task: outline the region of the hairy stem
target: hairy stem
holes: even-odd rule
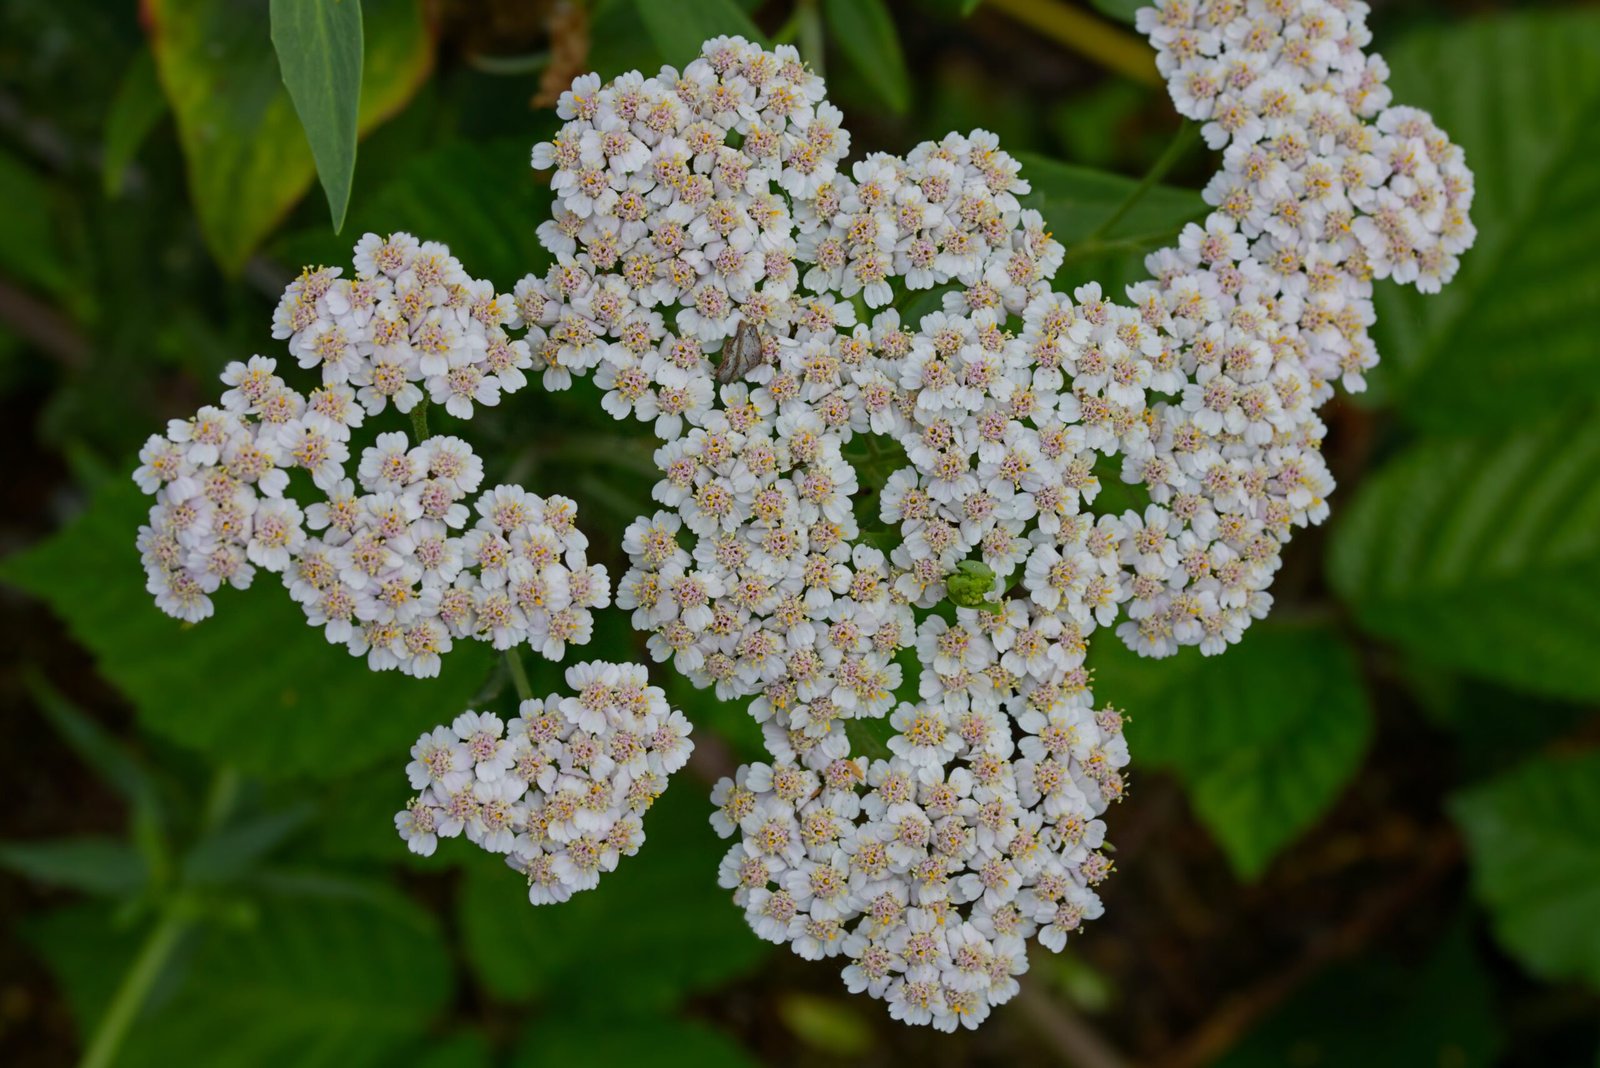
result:
[[[428,426],[427,411],[429,404],[429,400],[425,397],[411,409],[410,416],[416,441],[420,443],[430,436]]]

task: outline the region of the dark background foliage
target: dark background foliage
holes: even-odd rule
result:
[[[1204,210],[1195,191],[1214,165],[1172,113],[1122,0],[589,0],[368,0],[361,106],[331,119],[363,132],[342,237],[330,232],[347,190],[317,170],[270,44],[268,0],[7,0],[0,15],[0,432],[4,437],[0,764],[0,1063],[238,1066],[1075,1064],[1080,1067],[1596,1065],[1600,943],[1600,378],[1592,321],[1600,286],[1600,12],[1585,6],[1379,0],[1372,22],[1399,101],[1432,109],[1478,174],[1478,245],[1442,296],[1379,291],[1381,365],[1370,394],[1333,403],[1327,447],[1340,484],[1330,521],[1289,548],[1274,615],[1223,658],[1141,662],[1099,642],[1096,691],[1131,712],[1134,792],[1109,816],[1119,871],[1104,889],[1108,914],[1058,956],[1037,951],[1021,996],[976,1033],[944,1036],[891,1023],[879,1005],[844,994],[834,965],[805,963],[756,941],[713,883],[720,844],[706,826],[708,779],[760,749],[745,715],[658,673],[697,725],[698,760],[647,818],[648,846],[601,886],[559,909],[529,909],[515,877],[456,848],[418,862],[394,838],[389,817],[405,798],[401,756],[418,731],[467,705],[505,706],[503,669],[478,650],[458,649],[434,683],[372,675],[307,629],[273,582],[221,598],[216,619],[184,629],[149,605],[131,540],[145,504],[125,475],[144,436],[210,397],[223,364],[265,350],[273,298],[300,263],[345,261],[356,234],[403,228],[448,242],[473,273],[508,285],[545,261],[533,235],[549,197],[527,166],[527,148],[554,128],[553,91],[578,72],[684,62],[705,35],[756,28],[820,54],[860,154],[983,125],[1019,155],[1068,258],[1058,282],[1138,278],[1141,256]],[[650,445],[638,427],[611,422],[586,383],[566,395],[525,390],[469,428],[494,477],[577,498],[598,556],[617,574],[620,531],[649,502]],[[587,653],[639,656],[622,614],[610,610]],[[1161,184],[1129,197],[1159,160]]]

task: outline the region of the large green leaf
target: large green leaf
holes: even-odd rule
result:
[[[569,1068],[580,1065],[649,1065],[653,1068],[754,1068],[759,1063],[729,1036],[701,1022],[658,1015],[616,1015],[608,1009],[573,1015],[548,1016],[532,1023],[512,1062],[519,1068]],[[654,962],[640,962],[640,966],[654,966]]]
[[[103,896],[118,897],[133,893],[144,882],[145,866],[137,851],[126,842],[96,836],[52,840],[0,842],[0,868],[48,886],[63,887]]]
[[[1266,623],[1249,629],[1240,643],[1219,656],[1206,658],[1191,650],[1163,661],[1140,658],[1107,633],[1090,648],[1096,700],[1122,708],[1129,715],[1128,740],[1139,766],[1172,768],[1187,786],[1194,809],[1218,841],[1241,877],[1258,875],[1278,851],[1322,814],[1358,769],[1371,733],[1371,718],[1354,655],[1330,628]]]
[[[35,704],[57,733],[92,770],[97,778],[114,789],[136,808],[155,809],[160,805],[156,783],[143,765],[99,723],[78,708],[41,678],[28,678],[28,688]]]
[[[902,114],[909,109],[911,101],[911,84],[896,28],[883,0],[826,0],[824,7],[829,34],[872,92],[894,112]]]
[[[676,780],[644,819],[647,840],[639,852],[602,879],[598,887],[557,906],[530,906],[523,880],[495,857],[472,863],[460,902],[460,918],[468,956],[485,985],[499,997],[520,1001],[533,997],[563,998],[578,1006],[594,1001],[636,1009],[667,1009],[695,991],[713,988],[751,969],[767,952],[716,882],[717,864],[726,847],[708,825],[709,807],[700,783]],[[617,967],[596,966],[596,961],[616,961]]]
[[[404,1063],[409,1068],[492,1068],[496,1063],[490,1041],[483,1032],[475,1030],[465,1030],[433,1041]]]
[[[130,921],[121,905],[88,901],[24,915],[17,918],[17,930],[22,940],[44,960],[66,1002],[80,1038],[90,1033],[110,1002],[123,975],[138,953],[145,933],[144,926]],[[185,959],[181,954],[154,982],[148,998],[153,1004],[165,1000],[182,981]]]
[[[144,5],[159,78],[175,115],[188,170],[190,194],[206,242],[223,268],[234,273],[302,195],[316,172],[313,157],[271,50],[264,47],[269,35],[268,0],[148,0]],[[427,74],[431,64],[431,43],[416,0],[368,0],[358,128],[368,130],[403,106]]]
[[[191,627],[160,614],[149,598],[132,540],[150,500],[120,480],[101,489],[83,515],[55,537],[0,565],[0,577],[46,600],[80,643],[94,654],[99,672],[129,697],[146,727],[222,762],[265,777],[300,775],[334,778],[385,760],[398,761],[419,732],[462,711],[486,674],[493,654],[479,643],[462,643],[446,660],[441,679],[421,680],[371,671],[309,626],[273,576],[262,573],[249,591],[220,593],[214,617]]]
[[[1075,285],[1098,280],[1108,295],[1118,297],[1126,284],[1148,276],[1142,265],[1146,253],[1175,242],[1182,226],[1203,216],[1207,209],[1198,191],[1157,184],[1143,191],[1119,220],[1103,232],[1098,232],[1138,190],[1141,182],[1115,173],[1065,163],[1030,153],[1015,153],[1023,165],[1021,175],[1032,184],[1032,192],[1022,199],[1024,206],[1039,210],[1056,240],[1065,245],[1066,255],[1055,282],[1057,288],[1069,290]]]
[[[1284,1068],[1288,1066],[1342,1066],[1372,1064],[1374,1068],[1440,1066],[1455,1068],[1491,1068],[1505,1042],[1495,1007],[1492,982],[1473,946],[1471,927],[1460,919],[1447,928],[1421,966],[1408,966],[1379,953],[1320,975],[1218,1062],[1215,1068]]]
[[[1489,908],[1497,938],[1535,974],[1548,979],[1581,979],[1600,989],[1600,752],[1533,760],[1513,772],[1456,796],[1451,809],[1466,837],[1470,852],[1475,893]]]
[[[761,32],[741,8],[731,0],[673,0],[669,3],[661,0],[636,0],[637,13],[646,33],[668,63],[681,68],[698,56],[705,41],[723,35],[738,35],[758,43],[765,42]]]
[[[316,1065],[389,1065],[424,1035],[451,992],[451,966],[436,923],[426,912],[390,894],[361,900],[267,899],[244,927],[212,927],[193,935],[195,943],[169,972],[131,1028],[116,1062],[119,1068],[169,1068],[174,1065],[205,1065],[209,1068],[285,1068]],[[29,933],[64,987],[83,1031],[93,1026],[135,945],[137,933],[110,922],[100,910],[73,907],[33,922]]]
[[[1140,181],[1114,173],[1065,163],[1031,153],[1015,153],[1022,164],[1021,176],[1030,182],[1033,190],[1024,200],[1025,206],[1037,208],[1044,216],[1056,239],[1065,245],[1070,255],[1077,244],[1096,232],[1138,189]],[[1198,191],[1157,184],[1147,189],[1107,233],[1096,235],[1099,242],[1143,243],[1153,247],[1171,240],[1183,225],[1203,215],[1208,210]]]
[[[1589,418],[1574,418],[1486,438],[1423,442],[1395,458],[1367,481],[1338,518],[1328,559],[1330,581],[1370,632],[1400,643],[1431,660],[1538,693],[1580,699],[1600,698],[1600,604],[1593,595],[1600,578],[1600,481],[1593,475],[1600,458],[1600,428]]]
[[[1118,21],[1133,24],[1137,12],[1141,7],[1150,6],[1145,0],[1091,0],[1092,6],[1103,14]]]
[[[1600,261],[1592,247],[1600,226],[1600,62],[1600,12],[1588,6],[1461,22],[1450,28],[1414,34],[1388,53],[1396,102],[1425,107],[1464,150],[1478,182],[1472,218],[1480,233],[1476,245],[1463,256],[1461,272],[1440,294],[1424,295],[1386,283],[1378,285],[1376,339],[1383,358],[1374,387],[1389,394],[1409,420],[1444,431],[1535,419],[1553,407],[1600,396],[1600,362],[1595,359],[1591,311],[1600,304]]]
[[[125,72],[107,111],[103,136],[102,177],[104,190],[108,196],[120,196],[127,170],[144,142],[168,110],[156,74],[153,58],[149,50],[141,49]]]
[[[322,229],[291,234],[275,244],[273,252],[295,265],[348,261],[355,233],[407,230],[424,239],[445,242],[473,276],[490,278],[504,290],[528,272],[542,273],[550,258],[535,235],[538,225],[548,217],[549,185],[538,182],[530,166],[528,140],[519,138],[482,143],[456,142],[413,157],[369,197],[357,205],[351,216],[350,238],[337,237]]]
[[[55,222],[56,216],[49,186],[27,165],[0,149],[0,272],[51,294],[61,294],[69,286],[69,273],[63,258]]]
[[[304,131],[328,202],[335,232],[342,229],[355,169],[362,70],[363,33],[361,0],[270,0],[271,37],[285,84]]]

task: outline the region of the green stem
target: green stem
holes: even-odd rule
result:
[[[213,778],[202,811],[199,837],[204,837],[222,826],[231,814],[239,793],[241,783],[239,773],[232,766],[225,766],[218,769]]]
[[[524,666],[519,655],[515,649],[507,649],[505,656],[511,678],[519,700],[524,701],[533,699],[533,692]]]
[[[180,942],[194,924],[196,913],[193,900],[180,886],[162,898],[156,925],[150,930],[91,1035],[79,1068],[110,1068],[132,1024],[142,1009]],[[241,778],[236,768],[224,765],[215,772],[200,813],[198,839],[202,839],[224,825],[232,814],[241,790]]]
[[[1084,243],[1092,242],[1106,235],[1163,179],[1188,151],[1198,136],[1198,126],[1185,121],[1175,136],[1138,184],[1111,215],[1084,239]]]
[[[97,1024],[78,1068],[110,1068],[132,1023],[141,1010],[191,922],[181,907],[169,902],[156,926],[149,933],[129,969],[125,974],[105,1012]]]
[[[1091,241],[1087,240],[1074,243],[1067,251],[1063,259],[1062,267],[1078,264],[1104,255],[1128,252],[1141,252],[1154,246],[1168,244],[1179,236],[1182,228],[1169,228],[1164,230],[1103,241],[1099,240]]]
[[[817,0],[799,0],[795,15],[798,25],[799,50],[802,58],[819,77],[824,76],[824,40],[822,19]]]
[[[419,444],[429,438],[427,411],[429,404],[429,400],[425,397],[412,408],[410,413],[413,429],[416,440]]]

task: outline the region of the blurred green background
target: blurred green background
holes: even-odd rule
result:
[[[1021,995],[977,1032],[946,1036],[893,1024],[879,1004],[845,994],[834,964],[809,964],[755,940],[717,886],[706,777],[761,752],[745,714],[657,673],[697,725],[698,759],[646,818],[647,847],[595,890],[558,909],[530,909],[515,875],[462,847],[423,862],[404,853],[390,818],[405,799],[404,751],[420,730],[465,708],[509,705],[502,671],[482,650],[458,648],[433,682],[374,675],[320,639],[271,581],[221,599],[213,621],[183,629],[149,604],[132,539],[147,504],[126,477],[144,436],[211,397],[225,362],[268,352],[271,304],[301,263],[340,263],[364,228],[445,239],[471,272],[503,287],[546,262],[533,233],[549,197],[527,165],[528,146],[554,129],[553,92],[574,75],[685,61],[703,36],[742,29],[810,36],[854,137],[854,156],[983,125],[1019,155],[1068,258],[1057,283],[1138,278],[1141,256],[1204,211],[1197,192],[1214,164],[1195,144],[1115,228],[1088,241],[1181,132],[1123,0],[801,0],[717,0],[367,0],[361,149],[343,237],[335,234],[269,41],[267,0],[3,0],[0,33],[0,425],[12,467],[0,483],[5,716],[0,722],[0,1064],[22,1068],[75,1064],[96,1035],[114,1065],[300,1066],[1072,1064],[1080,1067],[1600,1065],[1600,361],[1600,11],[1588,5],[1379,0],[1371,20],[1399,102],[1430,108],[1477,172],[1477,241],[1455,283],[1431,299],[1381,286],[1374,390],[1329,406],[1333,518],[1289,547],[1272,617],[1223,658],[1137,662],[1107,641],[1095,646],[1096,692],[1131,713],[1133,796],[1108,816],[1119,870],[1104,888],[1107,914],[1058,957],[1036,949]],[[567,395],[530,389],[479,416],[467,432],[497,478],[576,497],[597,558],[618,574],[621,529],[648,505],[652,470],[645,428],[611,422],[583,382]],[[621,612],[601,612],[592,654],[644,657]],[[534,689],[555,689],[557,670],[542,664]]]

